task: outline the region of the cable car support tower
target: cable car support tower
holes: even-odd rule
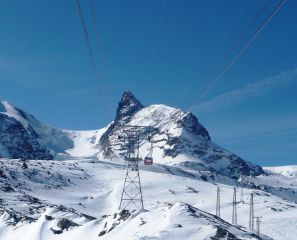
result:
[[[144,161],[145,165],[152,165],[153,160],[152,157],[152,143],[149,151],[149,155],[143,159],[139,156],[139,149],[142,145],[144,141],[152,142],[152,137],[151,135],[155,128],[144,126],[140,126],[131,125],[123,127],[124,136],[119,136],[119,140],[124,140],[126,153],[124,157],[125,163],[126,173],[121,198],[119,209],[131,210],[134,209],[144,209],[143,201],[143,197],[139,169],[139,162]],[[145,164],[148,160],[149,164]]]

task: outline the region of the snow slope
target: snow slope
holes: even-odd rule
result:
[[[88,131],[64,131],[70,139],[72,139],[73,143],[73,147],[69,149],[64,150],[68,155],[69,156],[82,158],[80,157],[94,157],[98,155],[98,149],[99,141],[102,135],[106,130],[106,128],[101,128],[103,129]]]
[[[270,167],[265,167],[266,170],[273,174],[279,174],[293,179],[297,179],[297,166],[295,165],[289,165],[291,166],[286,166]]]
[[[254,233],[248,232],[249,200],[250,192],[255,194],[255,216],[262,216],[261,232],[273,239],[286,240],[292,240],[297,238],[297,204],[257,188],[243,188],[243,202],[237,204],[239,227],[230,225],[232,213],[232,186],[202,180],[198,177],[184,174],[173,167],[158,164],[151,167],[141,165],[141,176],[143,187],[145,211],[135,212],[127,217],[120,217],[122,213],[118,211],[119,201],[125,172],[123,165],[107,160],[102,161],[89,159],[57,161],[46,161],[36,160],[26,161],[26,168],[23,161],[2,159],[0,163],[1,168],[0,177],[1,194],[0,207],[2,213],[0,219],[0,239],[8,240],[21,239],[27,240],[52,239],[123,239],[127,240],[140,239],[210,239],[215,236],[221,236],[213,239],[257,239]],[[221,189],[221,219],[214,217],[216,200],[216,189],[218,185]],[[113,225],[117,226],[106,234],[101,234]],[[262,235],[261,239],[270,239]],[[99,232],[102,236],[98,237]]]

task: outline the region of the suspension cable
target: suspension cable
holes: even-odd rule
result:
[[[262,7],[254,17],[250,23],[242,33],[238,39],[235,43],[234,45],[237,46],[237,45],[245,36],[250,30],[257,20],[264,12],[269,5],[270,5],[272,0],[267,0],[263,7]]]
[[[248,6],[250,1],[246,1],[246,2],[241,8],[238,13],[239,14],[236,14],[231,23],[225,30],[215,45],[211,50],[209,54],[208,53],[206,58],[209,60],[204,61],[198,72],[196,72],[191,81],[192,82],[197,79],[201,75],[203,71],[206,67],[207,66],[207,62],[210,62],[217,54],[220,48],[220,47],[232,29],[237,22],[245,11]],[[184,89],[183,93],[178,96],[178,101],[182,99],[183,97],[184,96],[190,93],[190,90],[193,88],[189,88],[185,90]]]
[[[91,13],[92,21],[95,34],[96,45],[99,52],[98,57],[99,55],[99,63],[101,66],[101,73],[102,79],[107,79],[106,67],[106,63],[104,57],[104,52],[102,48],[100,35],[98,30],[99,28],[96,14],[94,0],[89,0],[89,5]],[[108,115],[111,116],[110,107],[107,101],[106,103],[107,107]]]
[[[83,33],[87,48],[90,60],[93,73],[97,83],[99,83],[99,78],[97,70],[96,63],[93,51],[90,43],[89,36],[85,21],[84,17],[80,3],[80,0],[75,0],[77,8],[83,31]],[[104,108],[104,110],[106,114],[105,118],[108,119],[109,113],[107,109],[106,104],[102,95],[102,93],[101,91],[100,86],[97,85],[101,101]]]
[[[240,57],[243,53],[250,45],[253,41],[265,27],[272,19],[276,13],[280,10],[281,7],[285,4],[286,0],[282,0],[275,8],[273,11],[257,29],[246,43],[235,56],[231,60],[225,67],[221,73],[218,76],[208,87],[200,96],[192,101],[188,108],[189,110],[199,102],[202,98],[206,96],[213,87],[222,79],[225,74],[229,69]]]

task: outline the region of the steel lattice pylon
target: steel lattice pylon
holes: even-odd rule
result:
[[[125,179],[123,188],[121,198],[119,209],[144,209],[142,191],[139,170],[139,162],[144,160],[139,156],[139,149],[141,141],[145,140],[153,129],[154,128],[142,126],[125,126],[124,131],[124,136],[120,137],[125,139],[126,147],[125,162],[126,172]]]
[[[251,193],[250,200],[250,209],[249,224],[249,229],[253,231],[254,229],[254,198],[253,193]]]
[[[219,217],[220,217],[220,187],[217,187],[217,195],[216,210],[216,216]]]
[[[235,187],[234,189],[233,194],[233,204],[232,219],[232,224],[237,225],[237,199],[236,195],[237,191]]]
[[[261,218],[263,217],[254,217],[256,220],[256,232],[258,237],[260,237],[260,230]]]
[[[126,166],[126,173],[125,180],[120,203],[119,209],[128,209],[131,205],[137,209],[141,208],[142,209],[144,208],[143,203],[143,199],[141,186],[139,170],[138,163],[140,162],[136,160],[134,161],[127,161]]]

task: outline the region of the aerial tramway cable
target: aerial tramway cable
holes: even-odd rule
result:
[[[207,57],[208,61],[206,59],[203,63],[198,72],[196,72],[191,81],[192,82],[198,78],[201,74],[207,65],[207,63],[213,60],[213,58],[217,55],[221,45],[230,32],[231,30],[240,18],[245,11],[248,6],[250,1],[246,1],[246,2],[235,16],[232,21],[228,26],[223,33],[219,38],[215,45],[211,50],[209,54],[207,54]],[[186,89],[183,93],[178,96],[178,101],[183,98],[183,96],[187,95],[190,91],[192,88],[193,87]]]
[[[244,39],[245,35],[248,33],[256,22],[259,17],[264,13],[267,7],[271,4],[272,0],[267,0],[261,9],[259,10],[250,23],[242,33],[238,39],[235,43],[234,45],[237,46],[238,42],[239,44],[241,40]]]
[[[207,95],[212,88],[219,82],[228,70],[239,58],[243,53],[250,45],[253,41],[265,27],[271,20],[275,14],[279,11],[281,7],[285,4],[286,0],[283,0],[279,2],[279,3],[274,9],[273,11],[257,29],[246,43],[234,57],[234,59],[233,57],[224,68],[223,70],[218,76],[208,87],[200,96],[192,101],[191,105],[189,105],[188,109],[190,109],[206,95]]]
[[[106,66],[105,60],[104,57],[104,52],[102,48],[100,36],[99,32],[98,28],[99,29],[95,7],[94,0],[89,0],[89,5],[91,13],[92,22],[95,34],[95,40],[97,48],[99,52],[98,57],[99,55],[99,63],[101,66],[101,73],[102,79],[107,79]],[[111,109],[107,101],[106,103],[107,107],[108,115],[111,116],[110,109]],[[98,85],[100,83],[99,81]]]
[[[94,0],[89,0],[89,6],[90,8],[92,21],[95,33],[95,38],[97,47],[100,54],[98,55],[99,57],[99,62],[101,65],[101,69],[102,77],[103,79],[107,78],[104,56],[102,47],[101,42],[99,31],[98,29],[99,29],[98,23],[97,19],[98,19],[96,14]]]
[[[88,53],[90,58],[92,70],[98,85],[100,79],[97,71],[96,63],[93,50],[92,49],[89,38],[89,36],[87,28],[84,17],[80,3],[80,0],[75,0],[77,8],[83,31],[84,38],[87,46]],[[98,89],[100,97],[104,110],[106,114],[106,118],[107,120],[109,115],[110,115],[107,107],[105,102],[101,91],[100,86],[98,86]]]

